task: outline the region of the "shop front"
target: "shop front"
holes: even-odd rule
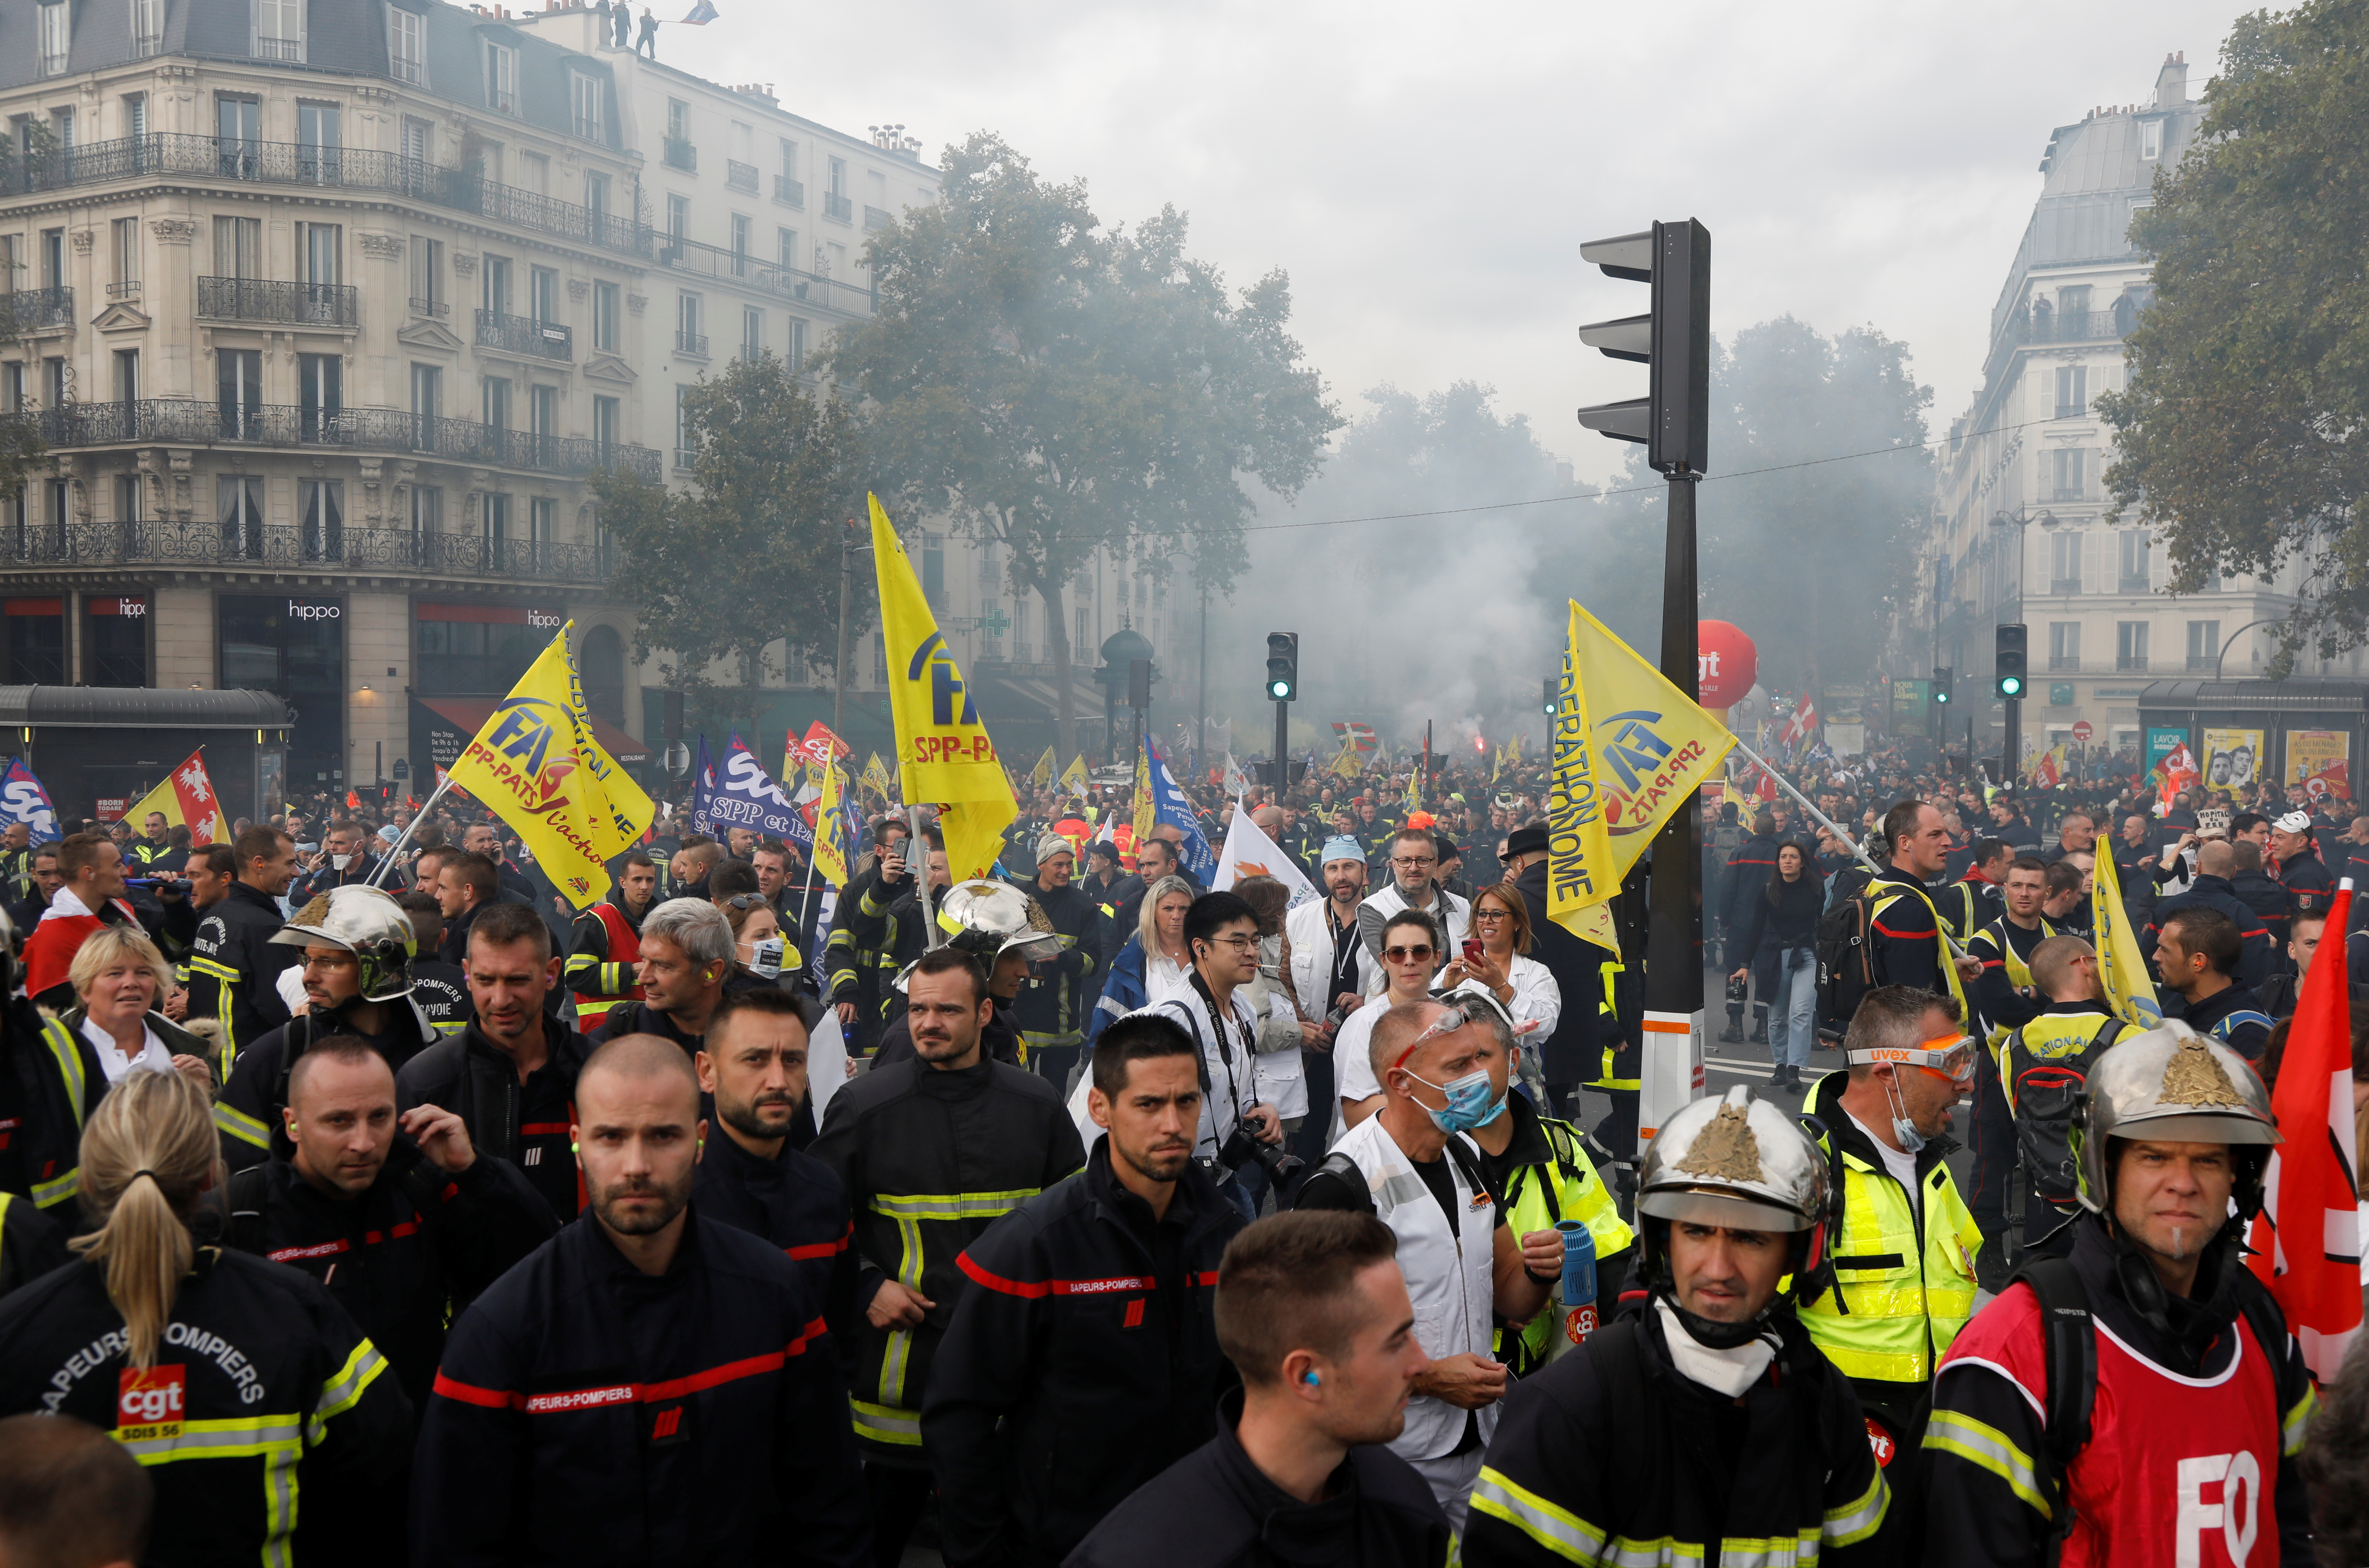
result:
[[[2369,682],[2329,679],[2298,679],[2284,681],[2180,681],[2150,683],[2137,695],[2143,735],[2142,764],[2150,767],[2181,745],[2189,749],[2207,788],[2242,791],[2249,799],[2260,782],[2302,788],[2308,795],[2348,807],[2355,796],[2349,768],[2369,734]]]
[[[292,738],[289,750],[287,788],[297,795],[346,789],[345,761],[347,646],[345,600],[341,597],[223,594],[216,601],[219,679],[223,686],[274,692],[285,702]]]

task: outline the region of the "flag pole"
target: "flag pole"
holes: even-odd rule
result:
[[[1848,848],[1855,859],[1880,876],[1887,869],[1877,864],[1854,838],[1825,815],[1796,788],[1740,738],[1732,737],[1735,750],[1748,761],[1756,764],[1812,818]],[[1955,956],[1962,958],[1967,956],[1964,950],[1950,934],[1945,926],[1940,933]]]
[[[446,773],[427,800],[420,807],[395,842],[380,859],[379,866],[366,881],[365,886],[378,887],[397,856],[414,835],[419,822],[425,818],[452,785],[451,775]]]
[[[928,863],[929,848],[922,832],[921,806],[910,802],[906,808],[909,830],[909,846],[919,848],[919,869],[916,874],[917,892],[925,936],[925,951],[933,950],[943,944],[943,938],[938,929],[932,905],[932,890],[928,880],[930,870]]]

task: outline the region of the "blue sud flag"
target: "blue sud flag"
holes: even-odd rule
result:
[[[730,828],[750,829],[763,836],[807,846],[812,844],[812,827],[801,810],[790,802],[736,732],[717,765],[710,769],[704,735],[701,743],[697,773],[703,783],[694,795],[693,819],[695,828],[720,837]]]
[[[40,780],[33,774],[21,757],[10,759],[5,775],[0,775],[0,822],[28,824],[32,845],[52,843],[61,839],[53,803]]]
[[[1173,778],[1165,760],[1154,745],[1147,741],[1155,820],[1161,824],[1176,826],[1184,834],[1182,863],[1200,886],[1208,887],[1217,872],[1218,859],[1202,831],[1199,820]]]

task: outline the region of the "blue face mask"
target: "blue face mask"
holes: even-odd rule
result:
[[[1474,1125],[1476,1128],[1491,1125],[1505,1114],[1509,1102],[1512,1090],[1512,1082],[1509,1074],[1507,1091],[1497,1095],[1488,1110]]]
[[[1439,1090],[1448,1100],[1445,1111],[1424,1107],[1437,1127],[1445,1133],[1468,1131],[1483,1125],[1503,1110],[1502,1100],[1492,1108],[1493,1088],[1485,1070],[1477,1070],[1445,1085],[1436,1085],[1408,1073],[1415,1082]]]

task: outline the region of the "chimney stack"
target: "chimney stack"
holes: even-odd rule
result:
[[[2186,86],[2187,73],[2183,52],[2167,55],[2157,80],[2154,107],[2160,111],[2182,107],[2189,101]]]

